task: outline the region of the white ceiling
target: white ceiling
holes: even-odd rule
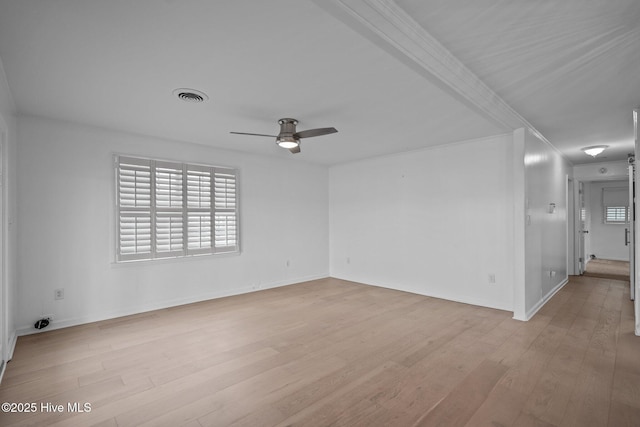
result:
[[[592,161],[579,148],[597,144],[609,145],[605,160],[622,160],[633,150],[633,108],[640,106],[640,3],[636,0],[589,1],[513,0],[268,0],[0,0],[0,56],[18,112],[142,134],[328,165],[508,132],[524,125],[533,127],[576,164]],[[293,117],[299,120],[298,130],[334,126],[340,133],[303,140],[302,153],[294,155],[277,147],[270,138],[230,135],[230,131],[276,134],[281,117]],[[211,98],[203,104],[184,103],[172,95],[175,88],[193,88],[204,92]]]

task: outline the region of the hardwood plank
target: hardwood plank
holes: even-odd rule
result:
[[[613,382],[611,400],[640,409],[640,375],[635,373],[626,372],[616,367]]]
[[[548,354],[540,352],[536,350],[529,350],[523,354],[505,374],[501,379],[499,384],[516,392],[527,395],[531,394],[538,383],[545,369],[550,358]]]
[[[520,413],[522,414],[518,417],[512,427],[558,427],[543,420],[541,420],[530,414],[526,413]]]
[[[514,424],[516,420],[520,415],[521,409],[525,404],[526,400],[526,396],[500,385],[496,385],[487,395],[486,399],[470,419],[466,425],[471,426],[510,426]]]
[[[116,418],[110,418],[106,420],[92,425],[91,427],[118,427],[117,423],[115,419]]]
[[[273,403],[274,407],[287,417],[292,416],[312,405],[316,404],[337,391],[344,391],[350,389],[353,385],[366,379],[387,361],[393,361],[395,355],[400,355],[413,349],[414,343],[426,340],[422,332],[413,332],[399,338],[395,341],[390,342],[387,346],[372,354],[361,354],[359,359],[354,360],[338,370],[307,386],[303,387]]]
[[[627,322],[625,330],[619,334],[616,349],[616,368],[626,372],[640,375],[640,363],[638,363],[638,356],[640,353],[640,338],[634,335],[634,322]]]
[[[496,385],[499,380],[508,368],[496,362],[485,360],[472,372],[443,400],[416,423],[416,426],[464,426],[483,403]]]
[[[154,406],[153,414],[161,414],[150,418],[149,411],[144,416],[137,410],[117,417],[119,426],[172,425],[179,425],[185,422],[196,420],[204,425],[228,425],[256,411],[252,408],[261,408],[267,406],[273,401],[297,388],[316,380],[341,367],[341,362],[335,358],[326,359],[314,357],[304,358],[262,373],[224,388],[212,393],[203,394],[200,388],[192,389],[187,403],[183,402],[179,404],[173,399],[165,399],[160,406]]]
[[[476,369],[483,362],[494,347],[476,347],[473,352],[465,350],[465,347],[458,344],[448,343],[413,366],[402,375],[381,394],[377,398],[377,403],[386,409],[387,413],[378,413],[374,415],[379,420],[387,419],[387,425],[412,425],[433,408],[434,408]]]
[[[610,413],[607,425],[611,427],[637,427],[640,419],[640,408],[629,406],[616,401],[612,401]]]
[[[17,401],[62,403],[88,401],[93,407],[91,413],[0,413],[1,426],[91,426],[164,425],[196,427],[215,425],[256,426],[288,425],[403,426],[421,425],[516,426],[542,426],[635,425],[640,417],[640,339],[633,334],[633,305],[628,299],[627,282],[574,276],[529,323],[516,321],[506,312],[334,279],[325,279],[31,335],[20,338],[0,389],[0,401]]]
[[[576,340],[566,339],[558,348],[555,353],[545,365],[545,369],[540,375],[540,379],[531,393],[524,407],[525,412],[534,415],[538,419],[546,421],[557,426],[563,418],[573,391],[576,385],[576,380],[582,369],[588,344],[586,340]]]
[[[490,357],[490,359],[511,367],[521,358],[523,354],[527,352],[532,342],[536,340],[540,334],[550,322],[551,318],[544,316],[538,316],[526,323],[526,327],[522,327],[516,330]]]
[[[386,362],[385,364],[370,372],[365,378],[361,378],[357,385],[346,390],[338,390],[335,398],[324,400],[321,404],[313,405],[297,414],[282,421],[278,426],[305,426],[337,425],[350,425],[358,415],[374,404],[372,399],[388,386],[389,382],[395,381],[401,373],[408,369],[393,362]]]

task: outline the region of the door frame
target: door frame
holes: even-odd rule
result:
[[[635,263],[633,283],[635,281],[635,293],[634,308],[635,330],[635,335],[640,337],[640,286],[638,266],[640,263],[640,251],[635,250],[635,256],[633,262]],[[638,124],[640,109],[633,109],[634,135],[635,142],[634,151],[634,159],[640,148],[640,138]],[[634,237],[636,242],[640,241],[640,227],[635,227]],[[640,177],[636,170],[635,183],[635,188],[639,188]]]
[[[585,245],[585,233],[582,232],[585,228],[582,216],[582,208],[584,205],[584,181],[573,179],[572,184],[572,215],[570,215],[570,222],[569,227],[572,234],[573,250],[569,257],[574,275],[581,275],[584,273],[586,264]]]
[[[9,346],[9,316],[7,268],[7,242],[9,230],[6,211],[7,201],[7,186],[6,188],[8,136],[6,123],[1,115],[0,118],[0,381],[10,357]]]
[[[581,198],[586,199],[586,192],[590,190],[585,188],[589,184],[613,181],[628,181],[628,167],[624,166],[624,175],[621,169],[618,173],[609,175],[605,177],[588,177],[574,178],[573,187],[574,198],[573,202],[574,206],[574,213],[572,217],[573,223],[569,225],[573,232],[574,248],[571,261],[576,275],[580,275],[585,272],[588,256],[584,244],[587,233],[582,233],[581,220]],[[585,203],[586,213],[586,218],[590,218],[589,203]],[[636,265],[640,265],[639,251],[636,250]],[[636,227],[635,234],[637,242],[638,232],[640,227]],[[589,230],[590,224],[585,224],[583,228]],[[582,256],[582,271],[579,260]],[[639,178],[640,177],[636,176],[636,187]],[[636,271],[636,278],[640,272]],[[581,250],[584,252],[580,255]]]
[[[629,205],[628,209],[629,221],[628,232],[625,228],[625,242],[628,242],[629,246],[630,284],[630,299],[635,300],[635,283],[636,249],[635,220],[635,162],[633,158],[629,158],[629,179]],[[627,241],[627,232],[630,238]]]
[[[584,181],[579,181],[577,186],[576,224],[575,228],[577,239],[577,253],[576,262],[578,275],[582,275],[586,270],[586,263],[585,238],[586,218],[584,214],[586,207],[585,202],[584,185]]]

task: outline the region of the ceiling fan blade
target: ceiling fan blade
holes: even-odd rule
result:
[[[301,149],[300,150],[300,145],[297,146],[289,149],[290,152],[294,154],[299,153],[300,153]]]
[[[298,132],[293,135],[296,138],[305,138],[325,135],[334,133],[338,132],[334,127],[330,127],[328,128],[321,128],[305,130]]]
[[[253,133],[235,132],[230,132],[231,134],[246,135],[255,136],[272,137],[276,138],[278,136],[273,135],[259,134]]]

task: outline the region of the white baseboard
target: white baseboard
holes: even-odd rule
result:
[[[13,357],[13,355],[17,341],[17,331],[14,331],[11,335],[9,339],[8,346],[8,352],[7,361],[10,361]]]
[[[569,278],[567,277],[555,287],[525,314],[525,319],[515,319],[518,320],[522,320],[527,321],[531,319],[553,296],[569,282]]]
[[[29,335],[74,326],[106,320],[168,308],[193,303],[214,299],[237,295],[304,282],[314,280],[322,279],[330,276],[326,275],[308,276],[285,281],[277,281],[269,283],[263,283],[256,287],[246,287],[213,292],[190,297],[169,300],[142,306],[131,307],[121,310],[88,316],[74,318],[60,319],[55,319],[45,328],[41,330],[35,329],[32,325],[19,327],[16,332],[17,336]]]
[[[8,344],[7,361],[6,359],[0,368],[0,385],[2,382],[2,380],[7,367],[7,363],[12,359],[14,350],[15,350],[15,346],[17,341],[17,336],[15,332],[13,332],[10,337],[7,344]]]
[[[455,295],[450,295],[437,292],[432,292],[432,289],[427,291],[419,289],[413,289],[408,287],[400,286],[394,283],[386,283],[355,277],[344,275],[332,275],[331,277],[338,279],[389,289],[440,299],[455,302],[493,309],[507,311],[513,311],[512,307],[496,304],[492,301],[475,298],[459,298]]]

